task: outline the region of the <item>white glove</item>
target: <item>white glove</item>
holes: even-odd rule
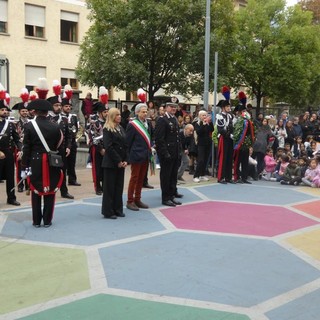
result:
[[[155,155],[156,153],[156,149],[152,147],[151,149],[152,155]]]
[[[25,179],[29,176],[31,175],[31,169],[29,168],[27,168],[23,171],[21,171],[21,179]]]

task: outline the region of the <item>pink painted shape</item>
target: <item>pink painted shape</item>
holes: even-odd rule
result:
[[[197,204],[186,205],[162,210],[162,212],[176,227],[181,229],[196,230],[227,233],[241,234],[263,236],[273,236],[294,230],[318,224],[317,222],[300,215],[285,208],[277,206],[272,206],[230,203],[210,201]]]
[[[312,201],[314,202],[304,203],[306,204],[295,205],[294,208],[295,208],[311,215],[316,216],[314,217],[320,218],[320,201]]]

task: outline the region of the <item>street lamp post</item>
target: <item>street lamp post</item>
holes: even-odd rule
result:
[[[209,67],[210,47],[210,10],[211,0],[206,0],[206,14],[205,35],[205,56],[204,77],[204,96],[203,94],[204,107],[207,111],[208,107],[209,93]]]

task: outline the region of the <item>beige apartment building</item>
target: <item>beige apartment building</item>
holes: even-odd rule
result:
[[[89,88],[82,86],[77,80],[75,74],[81,40],[90,26],[90,22],[87,18],[89,12],[84,1],[76,0],[0,0],[0,81],[9,92],[14,101],[20,94],[21,88],[26,87],[32,91],[38,83],[38,78],[47,78],[48,84],[50,90],[48,96],[52,94],[52,86],[53,80],[59,80],[62,86],[69,84],[76,90],[80,90],[84,96]]]

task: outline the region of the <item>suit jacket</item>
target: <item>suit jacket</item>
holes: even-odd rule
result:
[[[175,117],[172,117],[167,114],[163,115],[165,116],[159,118],[156,124],[155,131],[154,136],[155,134],[155,143],[157,152],[160,158],[166,159],[175,158],[179,158],[180,154],[181,146],[179,134],[179,128],[177,120]]]
[[[102,168],[117,168],[119,162],[127,161],[127,150],[126,135],[124,129],[119,125],[120,131],[116,131],[114,132],[106,129],[105,127],[103,130],[103,141],[105,152],[102,162]]]
[[[148,160],[149,160],[150,155],[151,151],[146,141],[136,128],[130,121],[129,123],[126,132],[126,138],[128,146],[128,162],[131,163],[142,163]],[[151,144],[152,126],[149,122],[148,125],[148,130],[147,130],[150,136],[150,146]]]

